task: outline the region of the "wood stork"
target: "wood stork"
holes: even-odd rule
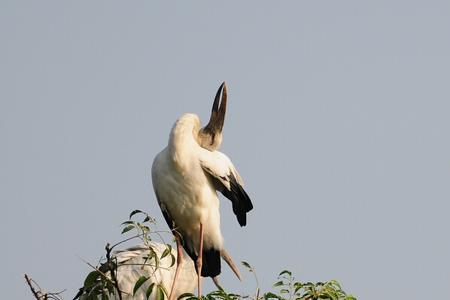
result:
[[[113,255],[117,261],[117,270],[116,275],[119,288],[122,293],[122,300],[141,299],[147,299],[146,294],[146,290],[151,283],[162,284],[168,290],[172,283],[175,276],[176,266],[171,264],[170,255],[160,260],[158,266],[149,263],[147,259],[149,252],[149,247],[151,247],[156,255],[160,257],[168,247],[164,244],[151,241],[149,245],[138,245],[122,250],[114,252]],[[197,274],[193,262],[189,260],[182,265],[177,282],[177,288],[173,291],[176,298],[184,293],[193,292],[196,286],[196,282]],[[133,296],[133,289],[137,281],[141,276],[145,276],[149,278],[137,291]],[[85,300],[89,299],[89,291],[85,291],[82,288],[74,299]],[[120,299],[118,295],[110,295],[110,299]],[[155,299],[156,292],[154,288],[151,299]],[[176,255],[175,249],[172,249],[173,255]],[[100,294],[97,299],[102,299]],[[98,268],[102,270],[103,265]],[[108,271],[106,275],[110,276]]]
[[[241,227],[246,225],[246,215],[253,207],[251,200],[243,188],[243,181],[228,157],[217,150],[220,146],[222,141],[222,133],[227,103],[227,89],[224,81],[218,89],[212,108],[211,116],[209,122],[205,127],[201,128],[199,117],[194,114],[185,114],[176,121],[170,133],[168,144],[155,158],[152,167],[152,181],[157,200],[165,219],[175,236],[178,252],[178,257],[182,258],[182,246],[196,264],[198,293],[201,297],[201,276],[216,278],[221,272],[221,256],[230,266],[240,280],[239,271],[223,247],[223,239],[220,227],[219,199],[217,193],[219,191],[232,202],[232,208]],[[169,299],[172,300],[180,266],[182,259],[178,259],[176,272]]]

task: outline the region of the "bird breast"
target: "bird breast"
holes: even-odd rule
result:
[[[196,246],[199,243],[198,238],[199,226],[202,222],[204,229],[204,243],[205,247],[213,246],[220,249],[223,243],[223,239],[220,230],[220,224],[219,201],[216,190],[209,180],[206,176],[192,148],[181,152],[173,151],[168,147],[159,154],[155,159],[152,171],[152,176],[154,188],[161,205],[166,209],[177,228],[182,228],[182,235],[191,237],[192,241]]]

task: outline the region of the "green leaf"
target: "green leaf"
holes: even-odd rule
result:
[[[174,265],[176,261],[175,254],[174,256],[171,252],[170,256],[171,254],[171,263],[169,267],[175,266]]]
[[[265,293],[264,296],[265,299],[279,299],[281,298],[277,295],[273,293],[269,292],[267,293]]]
[[[224,299],[229,299],[228,295],[222,290],[218,290],[211,292],[205,296],[208,298],[217,299],[215,298]]]
[[[136,214],[141,213],[145,213],[143,211],[139,210],[135,210],[131,212],[129,218],[130,219]]]
[[[99,299],[97,297],[97,293],[91,293],[87,296],[87,300],[95,300]]]
[[[294,285],[294,293],[297,293],[303,286],[303,284],[299,282],[295,282]]]
[[[331,280],[327,283],[333,285],[339,288],[340,290],[341,288],[341,287],[340,283],[336,280]]]
[[[171,253],[171,248],[170,250],[168,246],[163,252],[160,258],[162,259]]]
[[[146,233],[150,231],[150,228],[149,227],[145,225],[139,224],[139,228],[141,229],[143,233]]]
[[[112,282],[108,281],[106,281],[106,289],[107,289],[109,294],[114,294],[115,287],[114,286]]]
[[[133,229],[134,228],[136,227],[133,225],[128,225],[122,230],[121,234],[123,234]]]
[[[282,289],[281,288],[280,293],[288,293],[291,292],[287,289]]]
[[[228,296],[232,299],[238,300],[239,299],[246,298],[246,296],[242,296],[237,294],[231,293],[229,293]]]
[[[313,283],[309,282],[308,282],[304,284],[303,283],[303,287],[308,290],[311,290],[315,288],[315,285]]]
[[[279,281],[273,284],[274,288],[275,287],[284,285],[284,282],[283,281]]]
[[[103,291],[102,289],[102,295],[101,299],[104,300],[109,300],[109,296],[104,289]]]
[[[149,277],[143,276],[141,276],[136,282],[133,289],[133,296],[135,295],[137,290],[149,279]]]
[[[146,299],[147,299],[151,296],[155,283],[151,283],[147,289],[146,294]]]
[[[159,284],[160,288],[162,289],[164,293],[167,298],[169,297],[168,292],[163,284],[161,284],[163,283]]]
[[[249,269],[253,269],[252,268],[249,263],[248,263],[245,261],[240,262],[242,263],[242,265]]]
[[[289,274],[287,275],[292,276],[292,273],[291,272],[287,270],[284,270],[278,275],[281,276],[285,274]]]
[[[181,300],[181,299],[190,297],[194,297],[196,296],[192,293],[184,293],[178,297],[177,300]]]
[[[322,293],[325,294],[329,295],[331,299],[337,299],[338,297],[337,293],[333,288],[329,286],[325,286],[322,290]]]
[[[164,300],[164,292],[161,286],[159,285],[158,284],[156,292],[156,296],[155,300]]]
[[[148,251],[149,251],[147,256],[144,257],[144,264],[150,263],[153,258],[154,258],[156,267],[158,268],[159,264],[159,261],[156,253],[154,249],[150,246],[149,245]]]
[[[125,221],[120,224],[122,225],[134,224],[136,222],[129,220],[127,221]]]
[[[89,289],[96,283],[98,279],[101,275],[101,274],[99,271],[95,270],[91,272],[90,272],[85,279],[84,284],[84,289]]]

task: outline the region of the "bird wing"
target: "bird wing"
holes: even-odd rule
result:
[[[163,253],[168,249],[167,245],[152,241],[145,245],[137,245],[123,250],[115,251],[112,257],[116,264],[116,275],[119,287],[122,292],[122,299],[148,299],[144,296],[150,284],[162,284],[166,289],[170,289],[176,270],[176,264],[172,264],[171,255],[164,258],[160,258]],[[174,293],[176,298],[186,292],[192,292],[196,285],[196,279],[197,277],[193,261],[185,259],[180,268],[180,273]],[[92,298],[93,291],[98,286],[95,284],[88,287],[81,287],[74,299],[84,300],[89,299],[100,299],[100,296]],[[97,268],[110,279],[110,269],[111,267],[109,263],[104,263]],[[141,276],[148,277],[148,280],[134,293],[133,291],[136,283]],[[158,265],[149,258],[149,253],[151,247],[158,258]],[[171,249],[173,257],[177,257],[176,249]],[[115,297],[108,299],[119,299]]]
[[[243,181],[229,158],[224,154],[218,151],[210,151],[202,149],[200,153],[200,164],[206,175],[210,178],[216,189],[232,202],[233,211],[236,216],[239,223],[242,227],[246,225],[246,213],[253,209],[253,205],[248,195],[243,188]]]
[[[159,188],[157,184],[159,181],[158,177],[164,176],[168,176],[165,174],[170,174],[170,171],[167,170],[166,164],[163,163],[166,159],[167,149],[164,150],[157,154],[153,162],[152,169],[151,174],[152,172],[152,182],[157,201],[160,208],[162,212],[163,216],[169,227],[172,231],[174,228],[174,222],[164,202],[162,202],[159,193]],[[163,184],[159,186],[164,186]]]

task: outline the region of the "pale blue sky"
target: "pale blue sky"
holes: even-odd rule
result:
[[[96,262],[106,242],[119,240],[119,225],[135,207],[149,211],[165,226],[154,196],[150,179],[150,168],[154,155],[165,146],[172,123],[184,112],[196,112],[206,121],[217,86],[226,79],[229,89],[229,106],[222,150],[230,156],[244,178],[255,207],[248,219],[248,227],[240,229],[226,200],[222,207],[222,226],[227,248],[237,261],[246,260],[256,267],[263,288],[268,289],[279,271],[288,267],[303,281],[338,279],[346,290],[363,299],[450,299],[450,217],[450,87],[450,5],[448,1],[222,1],[17,1],[1,0],[0,5],[0,191],[3,270],[0,274],[3,299],[32,299],[22,277],[26,271],[48,290],[68,289],[64,298],[71,299],[89,269],[77,256]],[[233,292],[252,291],[255,283],[247,274],[241,286],[227,269],[221,281]]]

